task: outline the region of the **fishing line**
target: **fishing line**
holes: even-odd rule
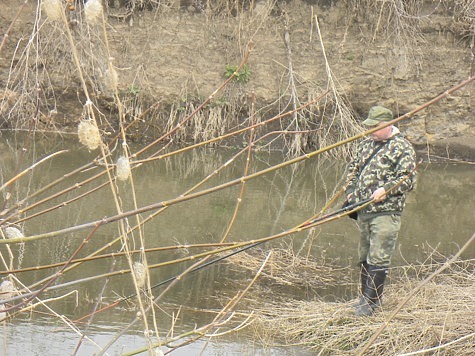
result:
[[[344,216],[352,212],[356,211],[370,203],[373,199],[369,198],[353,204],[343,207],[333,212],[326,214],[323,216],[312,219],[299,225],[298,226],[271,237],[248,245],[238,249],[226,255],[214,259],[204,263],[188,271],[188,274],[199,271],[211,265],[262,244],[274,238],[285,236],[311,227],[315,224],[325,222],[335,218]],[[128,296],[122,298],[94,312],[97,313],[104,311],[132,298],[137,296],[137,292]],[[171,277],[151,286],[149,290],[141,292],[143,293],[148,292],[159,287],[181,278],[181,274]],[[74,322],[78,322],[92,315],[92,313],[75,320]]]

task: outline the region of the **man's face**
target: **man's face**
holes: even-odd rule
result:
[[[392,126],[390,125],[374,132],[371,134],[371,138],[376,141],[380,141],[388,139],[391,135],[392,131]],[[383,123],[380,123],[376,126],[379,127],[384,125],[387,123],[381,122]]]

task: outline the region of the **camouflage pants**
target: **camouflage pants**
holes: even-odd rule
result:
[[[358,226],[360,230],[360,238],[358,250],[360,261],[367,261],[368,264],[376,266],[387,267],[390,265],[391,256],[394,250],[396,241],[401,224],[401,217],[395,214],[378,216],[367,219],[362,219],[358,218]]]

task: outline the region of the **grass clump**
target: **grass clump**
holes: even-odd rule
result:
[[[281,343],[302,345],[314,351],[325,354],[358,354],[374,334],[384,327],[377,340],[369,345],[365,355],[377,355],[404,354],[408,355],[441,352],[445,354],[475,354],[475,334],[473,330],[475,284],[473,260],[457,262],[448,270],[420,288],[419,292],[392,317],[393,312],[410,292],[428,275],[436,269],[440,264],[398,267],[390,271],[391,282],[385,289],[384,304],[382,309],[370,317],[353,317],[353,301],[339,302],[292,300],[276,303],[271,300],[256,307],[255,314],[254,332],[271,345],[277,342]]]

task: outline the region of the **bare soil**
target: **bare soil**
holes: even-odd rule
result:
[[[234,16],[210,14],[196,3],[174,2],[159,9],[147,8],[122,16],[126,9],[120,2],[107,8],[107,30],[109,51],[118,76],[118,89],[123,94],[125,108],[132,114],[160,101],[160,110],[165,112],[187,101],[198,101],[209,96],[225,79],[226,65],[238,65],[251,42],[253,47],[247,63],[251,72],[248,82],[234,84],[216,96],[216,100],[231,102],[237,109],[232,114],[240,113],[249,107],[252,94],[263,116],[286,106],[293,94],[303,103],[318,95],[332,84],[349,106],[356,118],[363,118],[372,105],[378,104],[390,107],[396,115],[401,115],[423,104],[474,74],[474,25],[468,32],[454,13],[454,7],[433,1],[419,1],[418,17],[410,17],[383,7],[377,12],[371,1],[294,1],[286,2],[255,1],[253,9],[240,9]],[[83,111],[82,87],[76,73],[66,62],[71,60],[61,45],[61,36],[65,36],[60,24],[44,22],[44,16],[36,23],[37,4],[30,2],[24,5],[16,19],[22,0],[3,0],[0,12],[0,33],[7,33],[8,27],[12,24],[0,53],[0,117],[5,126],[13,127],[9,114],[18,97],[25,94],[18,89],[19,78],[10,75],[23,61],[22,56],[30,38],[45,45],[39,50],[40,62],[37,66],[48,68],[47,75],[43,75],[42,116],[39,125],[49,129],[74,130]],[[475,160],[474,82],[424,110],[400,125],[401,130],[420,150],[451,158]],[[82,48],[79,53],[94,100],[104,113],[108,123],[114,125],[114,99],[107,87],[107,54],[99,29],[89,28],[88,47]],[[86,40],[78,25],[81,20],[81,6],[67,12],[69,26],[78,45]],[[36,33],[35,23],[44,26]]]

